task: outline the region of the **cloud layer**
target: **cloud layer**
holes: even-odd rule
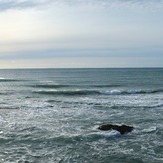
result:
[[[70,6],[79,5],[88,5],[101,7],[118,8],[136,8],[134,7],[141,9],[150,9],[152,10],[163,9],[163,0],[0,0],[0,11],[3,11],[11,9],[23,9],[36,7],[50,5],[48,4],[52,3],[60,5],[72,5]]]
[[[22,9],[31,8],[39,6],[49,4],[47,3],[51,2],[51,0],[0,0],[0,11],[3,11],[11,9]]]
[[[0,22],[1,26],[0,37],[0,67],[55,67],[105,67],[116,66],[120,67],[127,66],[162,66],[163,60],[163,43],[162,39],[163,33],[163,23],[162,19],[163,15],[163,0],[0,0]],[[83,65],[83,63],[88,63],[87,65]],[[122,65],[122,59],[124,64]]]

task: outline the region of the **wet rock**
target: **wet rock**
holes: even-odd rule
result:
[[[102,125],[99,127],[97,128],[100,130],[106,131],[109,130],[115,130],[121,133],[122,136],[124,134],[130,132],[135,128],[132,126],[123,125],[119,125],[105,124],[107,125]]]
[[[24,161],[24,163],[29,163],[29,161]]]
[[[21,160],[17,161],[17,163],[31,163],[29,161],[25,160]]]

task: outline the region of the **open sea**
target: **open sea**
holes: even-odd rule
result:
[[[24,69],[0,70],[0,163],[163,163],[163,68],[118,68],[114,69]],[[135,130],[122,136],[118,131],[101,131],[97,129],[101,124],[122,124],[134,126]]]

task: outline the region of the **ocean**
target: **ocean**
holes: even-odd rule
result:
[[[3,163],[163,163],[163,68],[105,68],[100,69],[12,69],[0,70],[0,162]],[[134,131],[122,135],[117,131],[112,130],[108,131],[102,131],[97,128],[104,124],[128,125],[134,127]]]

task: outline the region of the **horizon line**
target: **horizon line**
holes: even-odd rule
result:
[[[163,68],[163,67],[158,67],[160,66],[156,67],[156,66],[151,67],[153,66],[149,67],[149,66],[147,67],[48,67],[50,68],[46,67],[26,67],[22,68],[24,67],[16,68],[0,68],[0,70],[17,70],[21,69],[19,70],[28,69],[152,69],[157,68],[155,69],[159,68],[157,69],[162,68]]]

